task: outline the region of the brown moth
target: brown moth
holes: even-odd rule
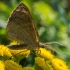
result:
[[[25,6],[22,2],[21,4],[19,4],[17,8],[14,10],[9,19],[7,23],[6,29],[7,33],[7,37],[13,40],[17,41],[21,43],[20,45],[10,45],[9,48],[13,49],[26,48],[32,50],[33,50],[37,48],[43,47],[47,46],[39,42],[39,37],[38,33],[34,24],[34,22],[31,15],[29,10],[26,5]]]
[[[23,44],[23,43],[27,45],[27,46],[31,46],[31,48],[35,48],[40,46],[39,41],[39,37],[38,33],[34,24],[34,22],[31,15],[29,10],[26,5],[25,5],[22,3],[18,5],[18,7],[14,10],[9,19],[7,23],[6,29],[7,33],[7,37],[11,39],[19,42]],[[11,47],[10,46],[10,48],[11,48]],[[19,47],[18,46],[18,48],[19,48]]]

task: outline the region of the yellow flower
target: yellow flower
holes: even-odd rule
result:
[[[7,46],[1,45],[0,46],[0,56],[2,56],[11,57],[12,55],[10,52],[9,48],[5,47]]]
[[[55,59],[52,59],[52,64],[55,70],[69,70],[68,67],[67,65],[66,67],[66,63],[62,60],[57,58],[53,58]]]
[[[5,70],[5,66],[3,62],[4,61],[0,61],[0,70]]]
[[[24,57],[28,55],[30,52],[31,51],[26,49],[22,50],[24,49],[20,50],[12,50],[11,48],[10,52],[11,50],[12,55],[17,56],[24,56]]]
[[[44,58],[38,57],[36,58],[35,59],[35,69],[38,70],[52,70],[54,69],[47,67],[51,64],[47,63],[46,65],[46,60],[45,62]],[[48,61],[47,60],[47,62],[48,62]],[[47,66],[47,64],[48,64],[48,65]]]
[[[8,70],[22,70],[24,69],[20,66],[22,65],[17,64],[17,63],[11,60],[7,60],[3,63],[5,64],[5,69]]]
[[[23,58],[29,55],[30,54],[30,50],[25,49],[17,47],[20,49],[10,49],[10,51],[13,56],[13,59],[14,57],[17,62],[18,62]],[[15,41],[11,43],[9,44],[11,45],[20,45],[20,43]],[[25,47],[25,46],[24,45],[24,47]]]
[[[53,59],[54,57],[53,53],[52,55],[50,51],[44,48],[40,48],[37,52],[37,56],[44,57],[42,58],[49,59]]]
[[[23,56],[24,57],[30,53],[30,50],[25,49],[21,48],[23,49],[10,49],[11,53],[15,56]],[[11,45],[16,45],[21,43],[15,41],[10,44]]]
[[[23,58],[29,55],[30,54],[30,50],[25,49],[23,50],[24,49],[20,50],[11,50],[13,49],[10,50],[13,56],[13,59],[14,57],[17,62],[18,62]]]
[[[53,68],[51,60],[46,60],[46,64],[49,69],[50,70],[54,70],[54,68]]]

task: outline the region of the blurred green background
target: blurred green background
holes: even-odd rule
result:
[[[51,46],[53,47],[60,53],[62,57],[67,63],[67,64],[69,67],[70,69],[70,0],[0,0],[0,44],[8,45],[11,41],[8,39],[7,40],[6,33],[6,27],[7,21],[11,13],[16,6],[21,2],[25,4],[29,9],[31,13],[35,23],[37,29],[40,37],[40,42],[44,42],[43,43],[47,42],[51,42],[55,41],[61,43],[62,45],[55,44]]]

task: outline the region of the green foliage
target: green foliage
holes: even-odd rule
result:
[[[70,4],[70,3],[68,3],[68,0],[67,1],[63,0],[65,1],[61,0],[62,1],[58,0],[0,0],[0,44],[5,44],[5,45],[9,44],[10,40],[9,41],[6,37],[6,31],[5,27],[6,29],[6,24],[11,12],[12,12],[15,7],[21,2],[22,2],[27,5],[30,10],[31,13],[35,23],[36,27],[37,27],[40,38],[40,41],[45,43],[46,42],[56,41],[62,44],[63,45],[52,45],[61,55],[64,60],[66,60],[70,68],[70,62],[69,64],[70,58],[70,52],[69,48],[70,50],[70,44],[69,46],[70,42],[70,19],[69,21],[70,17],[70,11],[68,11],[68,7],[70,8],[69,6],[67,7],[66,3],[67,3]],[[65,5],[62,4],[64,4],[65,2]]]

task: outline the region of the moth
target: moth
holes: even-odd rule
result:
[[[22,3],[20,3],[17,8],[13,11],[9,19],[8,20],[6,28],[7,33],[7,37],[10,39],[17,41],[21,43],[20,45],[9,45],[9,48],[13,49],[26,48],[31,50],[35,50],[37,48],[43,47],[43,49],[46,45],[42,43],[40,43],[39,38],[39,37],[38,33],[34,24],[34,22],[31,15],[29,10],[27,6]]]

